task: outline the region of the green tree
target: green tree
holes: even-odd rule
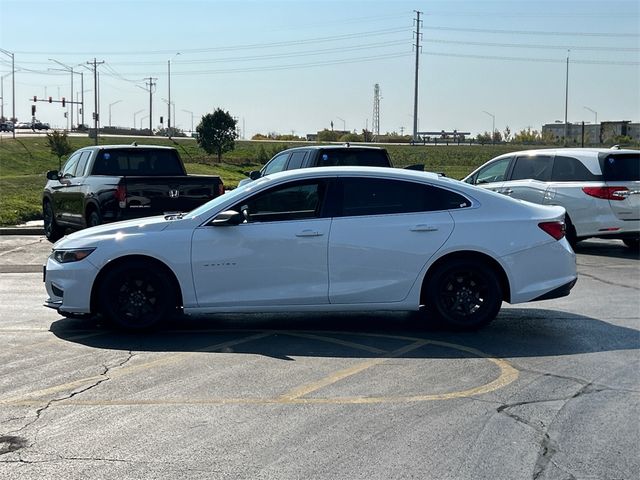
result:
[[[325,129],[319,132],[318,133],[318,138],[317,136],[318,141],[323,142],[337,142],[338,140],[338,133],[332,130]]]
[[[235,140],[237,137],[236,125],[237,121],[228,113],[217,107],[213,114],[207,114],[203,116],[200,123],[196,128],[198,145],[209,154],[216,153],[218,163],[221,162],[222,154],[235,149]]]
[[[61,158],[66,155],[67,155],[73,151],[73,149],[69,142],[68,138],[66,133],[61,133],[55,130],[51,132],[46,134],[47,140],[48,145],[52,153],[58,157],[59,163],[59,170],[61,170]]]

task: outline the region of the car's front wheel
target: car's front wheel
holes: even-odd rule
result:
[[[46,237],[50,242],[54,243],[58,240],[64,236],[64,231],[65,229],[58,225],[55,219],[53,208],[50,201],[44,201],[43,206],[44,232]]]
[[[130,331],[141,331],[153,329],[161,325],[176,309],[176,294],[165,272],[148,263],[137,261],[133,261],[127,264],[120,264],[113,268],[106,274],[99,287],[98,293],[101,313],[116,326],[122,329]]]
[[[425,299],[428,311],[444,322],[448,326],[460,329],[476,329],[489,324],[497,315],[502,305],[502,292],[499,280],[494,270],[481,261],[473,259],[452,259],[441,264],[433,271],[426,285]]]

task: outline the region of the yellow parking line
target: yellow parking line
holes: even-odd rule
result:
[[[404,347],[388,353],[381,357],[369,360],[339,371],[319,380],[296,388],[278,397],[284,401],[291,401],[335,383],[343,379],[361,372],[374,366],[382,363],[391,358],[397,357],[404,354],[421,347],[425,345],[428,341],[420,340]]]

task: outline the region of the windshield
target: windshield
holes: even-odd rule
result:
[[[230,202],[243,195],[259,188],[266,183],[270,182],[269,177],[264,177],[236,188],[223,194],[193,210],[186,214],[183,218],[192,219],[197,217],[210,210],[214,209],[223,204],[229,201]]]

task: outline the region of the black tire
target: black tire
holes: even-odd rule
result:
[[[568,215],[565,218],[565,235],[571,247],[575,250],[576,245],[580,241],[577,237],[575,226],[572,224],[571,220]]]
[[[102,224],[102,220],[100,215],[97,211],[93,210],[92,210],[88,216],[86,221],[87,225],[87,227],[92,227],[97,226]]]
[[[431,275],[426,285],[425,299],[428,311],[433,314],[447,326],[457,329],[470,330],[477,329],[488,324],[497,316],[502,304],[502,292],[498,278],[495,272],[482,261],[471,259],[455,259],[440,264]]]
[[[100,283],[98,293],[100,312],[118,328],[129,331],[143,331],[158,328],[176,311],[176,294],[166,273],[149,262],[133,261],[127,264],[120,264],[109,271]]]
[[[58,240],[64,236],[65,229],[57,224],[54,213],[53,208],[49,200],[43,202],[44,233],[46,237],[50,242],[54,243]]]
[[[636,251],[640,250],[640,237],[636,238],[629,238],[623,239],[623,243],[629,248],[635,251]]]

